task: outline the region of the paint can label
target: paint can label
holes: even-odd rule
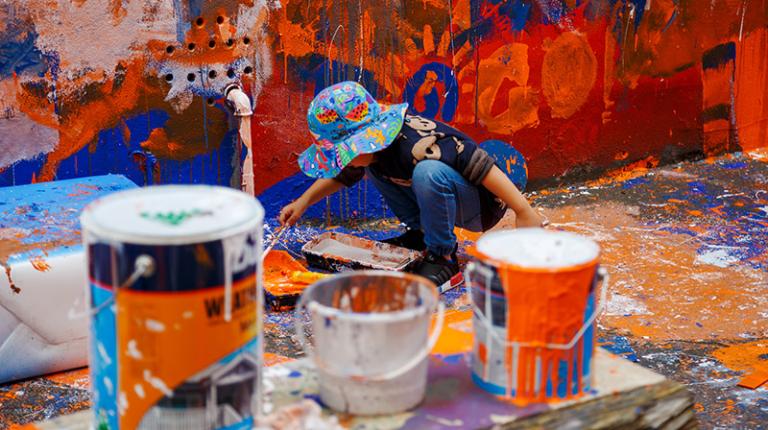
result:
[[[592,389],[592,361],[595,344],[595,328],[594,323],[588,326],[581,338],[570,350],[561,351],[547,351],[546,347],[530,348],[522,347],[516,352],[507,345],[508,334],[507,325],[507,303],[496,268],[477,262],[493,272],[491,280],[492,290],[487,295],[485,278],[472,278],[472,301],[478,312],[473,314],[473,326],[474,332],[473,349],[470,359],[473,380],[477,386],[494,395],[508,398],[519,403],[526,403],[531,400],[550,401],[575,397]],[[589,293],[583,315],[583,322],[595,311],[595,290],[594,286]],[[529,367],[530,371],[522,371],[522,378],[519,369]],[[555,355],[554,359],[547,360],[542,358]]]
[[[597,303],[599,247],[592,241],[570,233],[548,231],[541,229],[520,229],[522,230],[492,232],[481,237],[476,248],[469,251],[477,259],[468,266],[466,277],[471,291],[470,298],[474,310],[473,317],[474,339],[471,357],[472,379],[481,388],[521,406],[536,402],[551,402],[578,397],[591,389]]]
[[[261,316],[260,285],[257,280],[261,249],[260,230],[241,233],[218,240],[185,245],[146,245],[89,239],[88,251],[92,316],[91,361],[96,429],[251,429],[259,403],[259,381],[261,365]],[[148,276],[135,276],[136,260],[153,261],[152,273]]]

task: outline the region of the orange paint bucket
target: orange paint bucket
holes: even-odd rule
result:
[[[472,378],[484,390],[520,405],[539,402],[552,402],[578,397],[592,388],[592,361],[595,345],[595,322],[603,307],[607,281],[605,272],[599,268],[599,246],[591,240],[574,234],[540,229],[521,229],[486,233],[469,252],[475,258],[468,266],[465,274],[473,308],[474,343],[471,358]],[[603,279],[599,302],[596,296],[598,283]]]

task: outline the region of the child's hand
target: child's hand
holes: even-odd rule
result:
[[[521,214],[516,214],[516,227],[519,228],[543,227],[549,224],[547,219],[536,211],[535,209],[531,208],[532,209]]]
[[[279,221],[283,227],[284,225],[292,226],[299,220],[306,210],[307,206],[302,199],[299,199],[285,206],[281,211],[279,217]]]

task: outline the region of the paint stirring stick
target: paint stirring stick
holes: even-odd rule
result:
[[[272,249],[277,243],[282,235],[289,228],[286,226],[281,226],[275,233],[270,241],[269,245],[265,248],[263,253],[262,254],[262,262],[266,256]]]

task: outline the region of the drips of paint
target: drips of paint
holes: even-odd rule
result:
[[[573,234],[536,229],[520,229],[494,233],[484,236],[478,243],[479,258],[487,260],[494,259],[506,300],[506,323],[507,343],[522,342],[533,346],[523,346],[516,353],[511,345],[506,345],[505,364],[508,372],[507,397],[515,404],[523,405],[551,400],[557,396],[547,397],[548,382],[556,390],[559,385],[561,361],[567,363],[565,399],[577,397],[583,393],[582,376],[583,361],[585,356],[583,339],[579,339],[571,350],[549,348],[546,344],[567,344],[582,327],[589,294],[595,278],[599,248],[593,241]],[[512,380],[516,382],[512,397]]]

